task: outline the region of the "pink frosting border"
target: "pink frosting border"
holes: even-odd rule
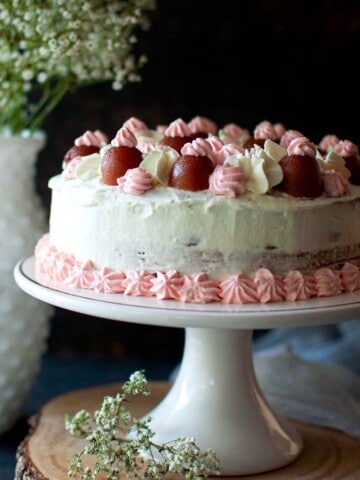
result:
[[[262,303],[303,300],[316,297],[329,297],[356,290],[360,290],[360,268],[353,264],[346,262],[341,269],[335,269],[324,267],[317,269],[312,275],[304,274],[299,271],[292,271],[284,275],[276,275],[266,268],[261,268],[252,275],[239,274],[235,275],[230,275],[228,279],[221,281],[211,279],[203,272],[183,276],[178,272],[174,270],[152,273],[144,271],[117,272],[107,267],[100,269],[95,268],[91,261],[82,262],[76,259],[73,255],[58,251],[50,242],[50,234],[45,234],[38,242],[35,249],[35,274],[38,278],[45,275],[55,282],[74,288],[87,289],[107,293],[122,293],[126,295],[155,297],[162,300],[171,299],[187,303],[204,303],[219,302],[229,304]]]

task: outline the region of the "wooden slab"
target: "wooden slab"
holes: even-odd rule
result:
[[[114,395],[121,389],[119,384],[111,384],[75,391],[55,398],[46,404],[37,416],[32,419],[32,430],[29,435],[19,447],[15,480],[68,480],[67,472],[68,468],[67,460],[82,448],[82,441],[74,438],[64,428],[64,414],[73,414],[81,409],[94,410],[99,407],[105,395]],[[360,440],[349,437],[337,431],[293,422],[304,438],[304,450],[300,457],[292,464],[279,470],[261,474],[241,477],[242,480],[317,480],[323,479],[330,480],[360,480]],[[139,397],[131,405],[131,411],[137,416],[142,416],[157,404],[164,396],[170,387],[168,383],[150,383],[151,396],[145,397]],[[166,475],[169,480],[176,476]]]

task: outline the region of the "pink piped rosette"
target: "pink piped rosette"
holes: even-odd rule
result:
[[[240,167],[238,166],[230,166],[217,165],[214,171],[211,175],[209,179],[209,191],[215,195],[221,196],[225,196],[230,198],[234,198],[244,193],[245,191],[245,176]]]
[[[48,233],[39,240],[35,250],[35,267],[36,275],[73,288],[87,289],[107,293],[124,293],[125,295],[155,297],[162,300],[174,300],[189,303],[202,303],[221,302],[227,304],[265,303],[272,302],[305,300],[316,297],[328,297],[339,295],[344,292],[352,292],[360,290],[360,270],[358,266],[347,262],[339,270],[326,267],[318,269],[312,275],[297,271],[291,271],[284,275],[277,275],[264,268],[259,269],[254,275],[234,274],[221,281],[211,279],[204,273],[182,276],[174,270],[152,273],[141,271],[118,272],[106,267],[98,270],[90,261],[79,261],[72,255],[59,251],[50,243]]]
[[[188,122],[188,126],[192,134],[195,134],[199,132],[211,134],[216,135],[218,130],[217,124],[211,120],[205,117],[200,116],[196,116]]]
[[[320,297],[327,297],[340,295],[343,291],[343,287],[341,279],[340,271],[327,268],[321,268],[315,272],[314,276],[316,287],[317,295]]]
[[[146,124],[141,120],[135,117],[131,117],[123,123],[122,127],[124,127],[131,131],[134,134],[143,131],[148,130],[148,128]]]
[[[217,281],[210,280],[205,273],[199,273],[197,274],[193,274],[190,276],[184,276],[184,281],[183,285],[180,290],[180,301],[187,303],[200,303],[200,304],[216,302],[219,301],[220,288]]]
[[[348,157],[359,156],[359,150],[356,144],[348,140],[342,140],[337,143],[334,147],[334,152],[343,157]]]
[[[340,197],[349,193],[350,191],[350,184],[348,179],[344,177],[341,173],[332,169],[333,170],[322,170],[321,174],[323,183],[323,189],[325,193],[332,197]]]
[[[285,126],[281,123],[278,122],[278,123],[273,124],[273,128],[275,129],[277,135],[277,139],[279,139],[285,134],[286,130]]]
[[[144,271],[130,271],[126,273],[126,277],[123,281],[122,285],[124,289],[124,294],[134,296],[145,296],[150,297],[154,295],[151,290],[152,286],[152,281],[153,275],[148,273]]]
[[[124,293],[125,289],[123,282],[126,277],[123,272],[117,272],[112,269],[105,267],[95,272],[95,281],[94,290],[98,292],[107,293]]]
[[[117,132],[115,136],[111,141],[111,145],[114,147],[118,147],[125,146],[131,148],[136,147],[137,145],[137,140],[133,132],[126,127],[121,127]]]
[[[254,138],[257,139],[262,139],[264,140],[269,139],[274,141],[278,139],[278,134],[276,130],[271,123],[271,122],[265,120],[261,122],[255,127],[254,132]]]
[[[181,155],[198,156],[205,156],[211,159],[213,158],[213,151],[211,146],[207,140],[202,138],[197,138],[191,142],[185,144],[181,149]]]
[[[117,179],[117,182],[120,192],[132,195],[140,195],[144,194],[147,190],[151,189],[153,185],[153,178],[151,174],[146,170],[140,167],[136,167],[138,168],[128,169],[124,176]]]
[[[288,155],[309,156],[315,158],[316,154],[316,147],[308,138],[304,137],[296,137],[288,144],[287,151]]]
[[[104,146],[108,143],[108,138],[104,133],[99,130],[92,131],[88,130],[83,134],[74,140],[74,144],[77,146],[81,146],[83,145],[88,146],[92,146],[100,148]]]
[[[169,299],[178,300],[180,299],[180,291],[184,283],[184,279],[179,276],[178,272],[174,270],[171,270],[165,273],[161,272],[160,271],[156,272],[156,276],[151,279],[152,286],[150,290],[158,299],[163,300]]]
[[[76,261],[73,266],[67,277],[64,281],[64,284],[72,288],[87,289],[94,289],[95,285],[95,270],[93,266],[91,261],[87,260],[89,261],[84,262],[80,262]]]
[[[284,300],[286,295],[284,286],[282,276],[273,274],[271,271],[265,268],[261,268],[256,272],[255,276],[254,281],[257,291],[258,298],[260,303],[279,302]]]
[[[344,266],[341,268],[340,273],[341,283],[343,287],[345,292],[353,292],[360,289],[360,271],[358,267],[350,263],[345,262]]]
[[[219,137],[210,134],[206,140],[210,145],[213,153],[213,157],[216,158],[217,151],[218,153],[224,145],[224,143]]]
[[[303,274],[299,271],[289,271],[283,280],[285,293],[285,298],[287,301],[306,300],[316,296],[315,280],[312,276]]]
[[[244,133],[244,129],[242,128],[238,125],[234,123],[228,123],[230,124],[226,124],[223,128],[223,132],[229,137],[235,141],[239,140],[242,136]]]
[[[296,138],[300,137],[304,137],[304,135],[300,132],[296,130],[290,129],[291,130],[287,130],[282,136],[280,140],[280,145],[286,148],[289,146],[290,142]]]
[[[236,275],[231,275],[228,279],[221,282],[220,285],[220,294],[221,302],[227,304],[239,304],[258,303],[259,301],[256,286],[253,280],[247,276],[243,274],[238,274]]]
[[[219,165],[223,165],[226,159],[232,156],[237,155],[240,153],[243,154],[245,153],[245,149],[236,144],[231,143],[227,143],[222,146],[221,149],[216,152],[214,152],[214,160],[215,164]]]
[[[191,135],[191,131],[188,125],[180,118],[179,118],[170,123],[170,125],[166,128],[165,132],[165,136],[170,137],[190,137]]]
[[[332,134],[328,134],[323,137],[319,144],[319,149],[323,152],[328,152],[334,148],[340,141],[340,140],[337,136]]]

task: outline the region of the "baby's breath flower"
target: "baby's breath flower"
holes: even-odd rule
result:
[[[114,89],[121,89],[126,83],[138,80],[137,70],[142,66],[141,57],[136,60],[132,53],[132,46],[136,39],[134,32],[136,26],[143,28],[148,21],[146,13],[155,7],[153,0],[90,0],[80,2],[76,0],[46,0],[40,3],[33,0],[0,0],[0,97],[1,101],[0,122],[0,129],[7,125],[15,134],[24,129],[34,130],[40,126],[46,117],[68,91],[84,86],[111,80]],[[10,89],[4,86],[9,83],[14,87]]]
[[[122,391],[114,397],[106,396],[101,406],[92,417],[89,412],[82,410],[73,417],[66,416],[65,428],[73,435],[86,439],[87,443],[83,450],[73,456],[68,475],[86,480],[96,480],[101,472],[105,480],[117,480],[122,476],[146,480],[161,480],[166,473],[171,472],[184,476],[186,480],[199,480],[220,473],[219,461],[214,451],[210,450],[202,451],[198,446],[193,438],[181,437],[165,444],[158,444],[154,441],[155,433],[150,426],[151,418],[139,419],[135,418],[124,408],[124,403],[128,404],[132,396],[139,394],[148,395],[147,381],[143,371],[137,371],[131,375],[129,379],[123,386]],[[89,455],[95,457],[91,467],[84,463],[84,458]],[[124,436],[131,432],[131,439]]]

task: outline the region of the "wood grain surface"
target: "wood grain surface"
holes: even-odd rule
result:
[[[37,416],[32,419],[32,431],[19,447],[15,480],[67,480],[68,459],[82,447],[82,441],[71,436],[64,428],[64,414],[75,414],[79,409],[95,410],[101,403],[104,395],[113,395],[120,390],[120,384],[111,384],[76,391],[57,397],[45,404]],[[344,480],[360,480],[360,440],[349,437],[337,431],[293,422],[304,438],[304,450],[298,459],[290,465],[279,470],[256,475],[242,476],[241,480]],[[139,397],[131,405],[131,411],[137,416],[141,416],[155,406],[164,396],[170,387],[168,383],[150,383],[151,395],[146,397]],[[171,475],[166,476],[170,480],[176,477]]]

